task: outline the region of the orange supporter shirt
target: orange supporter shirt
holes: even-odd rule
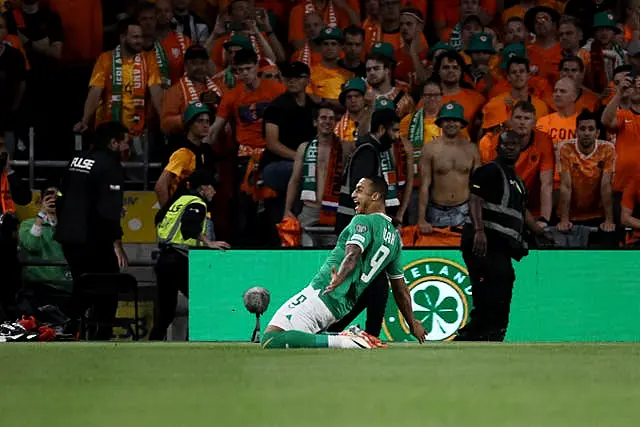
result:
[[[353,73],[341,67],[337,66],[334,68],[327,68],[321,62],[312,67],[309,84],[307,87],[307,93],[313,94],[322,98],[337,100],[340,94],[342,86],[345,82],[351,78],[356,77]]]
[[[103,88],[100,104],[96,113],[96,125],[115,119],[111,117],[113,73],[113,50],[102,54],[98,57],[88,86]],[[134,57],[123,58],[122,71],[123,75],[122,106],[122,123],[129,129],[132,134],[138,135],[140,133],[134,129],[144,129],[145,113],[141,114],[139,123],[135,121],[136,111],[134,104],[135,95],[133,87],[134,81]],[[143,59],[142,63],[143,73],[143,84],[148,88],[152,86],[161,84],[160,74],[157,65],[154,61],[150,61],[147,55],[141,54]]]
[[[178,179],[173,181],[172,186],[170,189],[170,194],[173,195],[178,186],[196,170],[196,158],[194,152],[186,148],[180,148],[172,154],[167,165],[164,170],[173,174]]]
[[[553,88],[546,79],[536,76],[532,76],[529,80],[528,86],[530,95],[533,95],[545,101],[548,97],[553,95]],[[489,99],[511,90],[511,86],[504,76],[500,76],[495,82],[489,93]]]
[[[479,93],[471,89],[461,88],[457,94],[443,96],[441,106],[448,102],[454,101],[462,105],[464,109],[464,118],[472,125],[473,120],[486,102],[485,98]]]
[[[103,21],[101,0],[49,0],[49,5],[51,9],[59,14],[64,30],[64,47],[62,51],[62,58],[63,62],[93,62],[101,54],[103,45]]]
[[[559,43],[556,43],[549,48],[545,49],[536,44],[532,44],[527,47],[527,56],[531,63],[531,65],[538,67],[537,75],[546,79],[553,84],[559,79],[559,74],[558,67],[563,57],[562,54],[562,48]]]
[[[576,134],[576,121],[578,114],[577,111],[574,115],[567,117],[562,117],[557,113],[553,113],[543,117],[538,120],[536,126],[537,130],[546,133],[551,139],[554,145],[555,157],[558,160],[558,143],[567,140],[574,139]],[[554,177],[554,189],[559,189],[560,180],[557,168]]]
[[[291,11],[289,18],[289,42],[305,40],[304,25],[304,19],[308,5],[311,3],[311,0],[305,0],[300,4],[296,5]],[[334,19],[335,21],[334,25],[340,28],[346,28],[350,23],[349,16],[344,10],[338,7],[328,5],[319,13],[323,16],[324,24],[329,27]],[[315,10],[315,6],[311,5],[311,9]],[[333,15],[330,14],[331,10],[333,10]]]
[[[576,102],[576,112],[581,112],[584,108],[592,112],[596,112],[600,107],[600,97],[592,91],[588,89],[583,88],[580,96]],[[545,100],[547,104],[553,111],[557,110],[553,99],[553,95],[552,93],[547,96]]]
[[[604,173],[613,173],[615,160],[615,148],[610,142],[598,140],[592,153],[585,155],[578,149],[578,143],[576,139],[560,143],[558,169],[560,174],[569,173],[571,177],[571,191],[570,220],[581,221],[604,217],[601,196],[601,182]]]
[[[510,119],[512,110],[517,103],[512,100],[510,93],[504,93],[491,99],[483,108],[483,118],[482,129],[488,129],[502,124]],[[549,110],[547,104],[540,99],[534,96],[530,96],[529,100],[534,106],[536,110],[536,118],[538,119],[549,114]]]
[[[239,145],[238,156],[243,157],[251,156],[256,149],[264,149],[266,145],[262,130],[263,124],[264,111],[275,98],[285,92],[285,86],[277,81],[261,79],[259,87],[252,91],[248,90],[243,83],[239,83],[234,89],[224,95],[217,116],[228,121],[233,118],[235,124],[236,140]]]
[[[460,10],[460,1],[436,1],[434,4],[434,21],[441,25],[451,28],[461,21]],[[486,12],[491,17],[497,12],[497,0],[480,0],[480,9]]]
[[[640,152],[640,115],[636,114],[630,110],[617,110],[617,122],[618,126],[615,146],[616,152],[615,172],[613,182],[613,191],[622,192],[635,173],[638,168],[638,156]]]
[[[554,169],[554,157],[553,144],[548,135],[539,131],[533,130],[533,139],[522,151],[516,163],[515,169],[518,176],[523,180],[528,191],[528,206],[534,216],[539,216],[540,210],[540,194],[541,188],[540,173]],[[497,157],[498,133],[490,133],[483,136],[479,143],[479,149],[482,163],[485,164],[494,160]]]
[[[637,204],[640,204],[640,176],[634,175],[632,179],[629,179],[626,185],[625,185],[622,197],[621,206],[630,210],[634,211]]]

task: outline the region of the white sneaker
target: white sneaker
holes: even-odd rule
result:
[[[340,333],[339,336],[349,338],[357,347],[365,349],[370,349],[374,348],[370,342],[365,338],[352,333],[348,330],[347,330]]]
[[[379,339],[379,338],[367,333],[363,330],[357,325],[352,325],[346,330],[351,333],[368,341],[372,348],[388,348],[388,345]]]

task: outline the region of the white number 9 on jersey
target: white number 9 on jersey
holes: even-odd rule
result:
[[[368,273],[364,273],[360,276],[360,280],[365,283],[368,283],[377,273],[383,263],[390,254],[390,250],[387,246],[381,245],[378,249],[374,254],[370,262],[370,270]]]

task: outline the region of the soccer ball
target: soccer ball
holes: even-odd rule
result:
[[[243,298],[245,307],[250,313],[260,315],[264,313],[267,309],[270,301],[270,294],[268,290],[262,287],[252,287],[245,292]]]

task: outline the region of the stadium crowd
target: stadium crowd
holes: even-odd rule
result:
[[[372,168],[384,176],[389,186],[388,212],[402,227],[404,246],[459,246],[461,227],[468,217],[469,180],[472,169],[495,159],[499,135],[508,128],[521,135],[524,147],[515,169],[527,186],[529,211],[554,234],[557,247],[632,247],[640,230],[640,179],[636,158],[640,151],[640,1],[584,0],[165,0],[0,0],[0,88],[1,214],[30,201],[24,182],[8,160],[28,159],[29,128],[35,129],[35,160],[70,160],[74,153],[74,135],[83,134],[88,148],[98,124],[118,121],[128,130],[128,149],[121,154],[124,161],[150,158],[164,165],[154,185],[159,204],[167,210],[197,168],[214,173],[216,193],[210,211],[210,242],[229,242],[232,248],[334,245],[341,215],[353,216],[352,202],[344,197],[353,185],[345,175]],[[57,174],[49,170],[38,216],[19,225],[19,248],[30,257],[64,259],[51,230],[56,227]],[[30,271],[56,281],[65,273],[56,267],[35,267]],[[351,157],[365,141],[380,148]],[[390,110],[386,120],[372,120],[373,111]],[[380,142],[391,136],[388,147]]]

